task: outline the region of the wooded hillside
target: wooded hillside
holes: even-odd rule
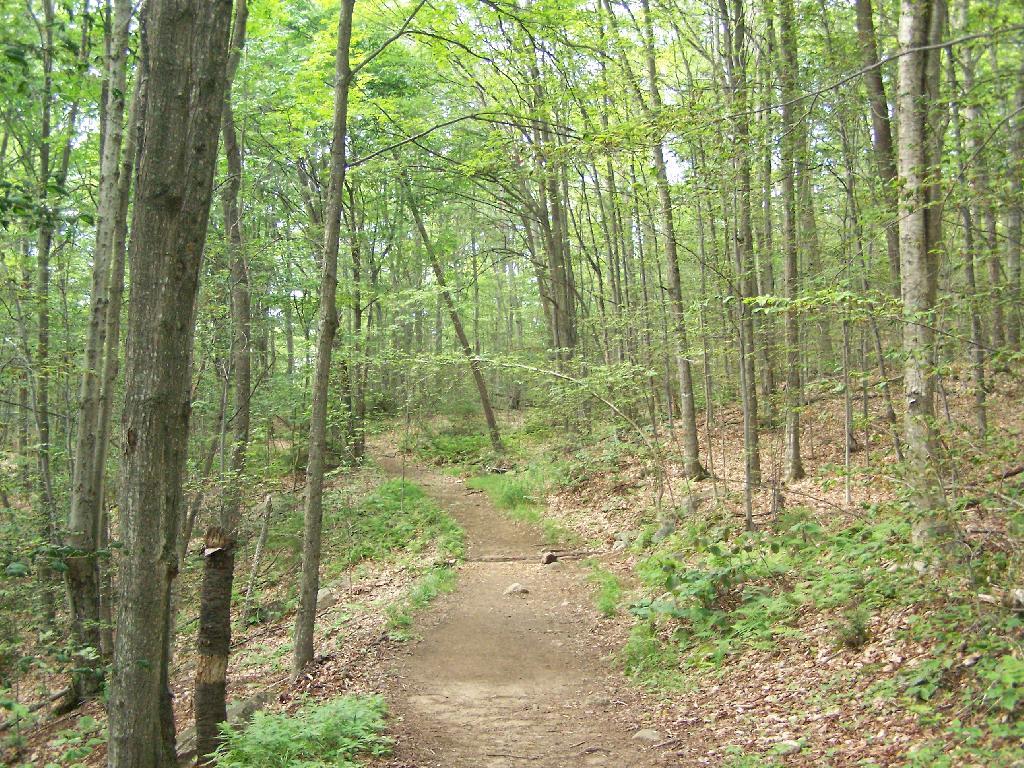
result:
[[[860,764],[855,750],[787,737],[717,755],[711,736],[664,764],[769,765],[776,759],[840,765],[1011,765],[1020,755],[1024,676],[1019,615],[1024,610],[1021,261],[1024,200],[1024,7],[1002,0],[329,0],[0,0],[0,705],[7,711],[0,738],[12,764],[106,764],[118,768],[176,765],[185,718],[200,762],[250,766],[225,733],[238,650],[276,637],[272,677],[326,702],[323,599],[353,574],[398,568],[371,601],[395,644],[410,639],[411,612],[453,588],[464,536],[484,536],[460,505],[385,465],[395,450],[462,475],[502,510],[545,528],[548,556],[574,562],[587,556],[606,635],[638,685],[656,688],[689,718],[681,688],[777,644],[787,670],[808,649],[779,639],[833,625],[850,653],[874,642],[894,666],[887,687],[911,736]],[[365,752],[384,760],[387,692],[361,673],[357,692],[385,695],[303,713],[364,722]],[[83,752],[55,757],[54,728],[88,717],[68,743]],[[894,649],[910,637],[924,649],[911,670]],[[737,630],[739,611],[766,616],[766,628]]]

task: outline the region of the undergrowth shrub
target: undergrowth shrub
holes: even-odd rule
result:
[[[863,647],[870,639],[870,631],[869,627],[870,613],[862,607],[858,606],[846,610],[834,626],[837,645],[853,650]]]
[[[381,757],[389,754],[392,742],[385,734],[386,708],[382,697],[344,696],[325,703],[307,705],[293,715],[258,713],[244,730],[223,726],[224,742],[216,751],[216,764],[222,768],[356,768],[362,764],[359,758]]]

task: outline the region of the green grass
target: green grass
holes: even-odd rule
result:
[[[327,566],[327,576],[332,577],[363,561],[386,561],[398,555],[415,557],[435,546],[440,559],[462,559],[464,552],[463,532],[456,522],[415,484],[400,480],[391,480],[383,483],[355,506],[348,507],[339,492],[328,494],[327,505],[330,511],[325,522],[325,532],[329,542],[323,559]]]
[[[415,453],[419,458],[440,466],[456,466],[480,463],[492,454],[490,439],[473,424],[458,422],[449,425],[437,431],[427,431],[416,436],[406,436],[399,445],[401,449]]]
[[[428,571],[413,587],[404,599],[387,607],[386,612],[389,638],[393,640],[404,641],[412,638],[413,617],[416,612],[426,607],[439,596],[454,591],[457,581],[455,571],[443,566],[436,566]]]
[[[557,475],[545,472],[542,467],[532,466],[521,472],[514,473],[478,475],[467,480],[467,487],[485,491],[497,508],[513,519],[539,526],[542,530],[545,543],[549,545],[568,545],[580,542],[577,534],[544,515],[546,495],[557,481]]]
[[[590,560],[585,563],[592,569],[587,579],[596,586],[594,597],[595,604],[600,613],[606,617],[611,617],[617,614],[622,600],[623,588],[620,580],[616,575],[603,568],[595,560]]]
[[[243,731],[224,726],[225,743],[217,750],[216,764],[222,768],[355,768],[363,764],[361,759],[384,756],[390,753],[391,741],[385,734],[386,705],[380,697],[344,696],[326,703],[307,705],[293,715],[258,713]]]

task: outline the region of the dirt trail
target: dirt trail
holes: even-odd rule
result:
[[[417,620],[421,640],[412,643],[395,662],[395,689],[389,699],[396,718],[398,749],[393,766],[404,768],[479,768],[605,766],[618,768],[661,765],[656,752],[630,737],[639,725],[625,703],[615,696],[623,682],[603,656],[599,639],[592,632],[595,623],[583,567],[571,561],[542,566],[539,558],[544,549],[539,530],[504,518],[483,495],[467,489],[462,481],[406,461],[392,452],[377,455],[383,469],[420,485],[458,520],[467,533],[467,561],[459,570],[458,589]],[[522,596],[502,594],[514,582],[530,590]]]

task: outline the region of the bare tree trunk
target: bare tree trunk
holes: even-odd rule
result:
[[[794,24],[793,0],[780,0],[781,65],[780,70],[783,130],[781,152],[784,258],[783,271],[784,298],[789,302],[794,302],[799,293],[798,252],[796,211],[795,170],[796,132],[802,129],[794,115],[793,100],[796,94],[797,66],[797,45]],[[802,405],[802,389],[800,369],[800,341],[799,320],[795,308],[788,306],[784,316],[784,329],[786,349],[786,415],[784,461],[784,474],[786,481],[792,482],[804,478],[800,442],[801,435],[800,412]]]
[[[114,671],[110,690],[108,760],[109,768],[161,768],[175,765],[174,720],[168,681],[168,649],[171,586],[177,571],[176,543],[182,500],[182,477],[186,455],[190,410],[189,374],[200,263],[205,242],[222,109],[231,12],[231,0],[149,0],[144,17],[143,66],[147,84],[129,260],[132,278],[125,391],[121,533]]]
[[[871,0],[856,0],[856,23],[861,52],[861,62],[864,68],[864,81],[868,94],[872,127],[871,134],[875,163],[887,212],[892,221],[887,222],[885,229],[886,243],[892,289],[895,295],[899,297],[900,266],[898,222],[895,221],[897,207],[895,182],[896,168],[888,103],[879,63]]]
[[[351,366],[351,381],[352,405],[350,417],[349,441],[353,460],[358,463],[363,460],[365,453],[366,386],[365,381],[366,365],[362,298],[362,276],[361,221],[357,216],[354,187],[349,185],[350,248],[351,252],[353,289],[352,305],[353,358]]]
[[[761,478],[757,417],[758,412],[755,364],[755,341],[752,313],[745,300],[754,295],[754,271],[753,232],[751,220],[751,174],[748,103],[746,23],[743,0],[733,0],[731,19],[725,0],[721,0],[721,10],[726,21],[726,49],[724,53],[735,124],[736,164],[738,179],[738,218],[734,241],[734,258],[740,355],[740,382],[742,398],[746,485],[747,528],[752,526],[750,503],[751,490],[760,484]]]
[[[688,479],[699,480],[707,477],[707,472],[700,461],[691,361],[689,355],[678,256],[678,244],[673,215],[673,207],[663,146],[660,140],[653,144],[652,153],[661,222],[665,262],[669,280],[668,287],[671,317],[676,347],[675,358],[679,386],[680,418],[683,436],[684,471]],[[663,107],[659,85],[649,1],[642,0],[645,54],[651,105],[649,109],[638,93],[646,114],[649,118]]]
[[[426,229],[411,189],[411,185],[407,173],[403,177],[406,199],[416,227],[428,256],[438,287],[463,352],[470,367],[481,403],[492,447],[495,452],[502,453],[504,449],[482,370],[480,359],[475,353],[466,334],[453,298],[447,286],[444,271]]]
[[[128,132],[124,139],[124,147],[119,176],[118,203],[114,233],[113,254],[108,295],[106,346],[97,430],[99,438],[97,443],[93,482],[98,491],[102,513],[100,532],[102,539],[101,548],[109,547],[110,541],[105,472],[107,452],[111,441],[111,421],[120,365],[121,314],[123,301],[127,239],[127,216],[140,127],[139,115],[143,98],[144,77],[140,71],[133,93],[127,123]],[[113,585],[109,557],[101,562],[100,583],[101,643],[104,657],[109,658],[113,652]]]
[[[310,429],[300,599],[296,617],[293,671],[297,676],[313,660],[314,652],[313,636],[319,580],[324,472],[326,456],[326,436],[329,378],[333,344],[338,324],[336,304],[337,268],[346,164],[346,146],[349,91],[352,75],[349,57],[352,35],[352,20],[355,0],[341,0],[335,68],[334,118],[330,162],[330,173],[325,220],[325,239],[320,297],[320,314]]]
[[[245,621],[251,614],[251,601],[263,556],[269,536],[269,529],[273,511],[272,497],[268,493],[263,503],[261,527],[254,552],[247,586],[244,594],[242,616]]]
[[[105,105],[97,213],[97,224],[91,292],[91,302],[84,363],[80,387],[77,434],[68,526],[67,544],[76,554],[67,558],[66,580],[71,618],[72,635],[77,645],[85,651],[77,658],[67,705],[72,705],[97,693],[102,679],[100,661],[100,576],[96,550],[99,542],[102,513],[102,472],[97,463],[106,457],[102,445],[107,441],[109,422],[101,423],[103,358],[109,322],[107,315],[111,309],[112,261],[119,261],[123,273],[123,256],[115,260],[116,232],[118,225],[121,162],[129,32],[132,10],[130,0],[115,0],[106,72],[107,100]],[[120,353],[116,345],[107,352],[115,356]]]
[[[935,263],[937,243],[931,241],[927,209],[929,183],[938,172],[929,149],[930,139],[927,126],[928,105],[924,102],[928,93],[926,52],[920,50],[928,40],[935,0],[900,0],[899,41],[903,54],[899,60],[897,105],[900,122],[897,158],[901,186],[899,228],[900,240],[902,296],[904,305],[905,398],[907,407],[905,428],[910,466],[909,477],[913,485],[916,505],[924,512],[933,514],[945,508],[945,500],[933,453],[934,389],[933,357],[934,351]]]
[[[975,269],[976,257],[975,220],[974,211],[968,200],[963,199],[958,206],[964,231],[963,238],[964,277],[966,284],[966,309],[969,317],[970,331],[969,357],[971,361],[974,414],[979,438],[983,439],[987,431],[986,389],[985,378],[985,349]],[[956,65],[951,55],[948,61],[948,69],[954,92],[950,105],[952,134],[958,161],[958,176],[960,181],[965,181],[967,176],[964,158],[963,128],[960,117],[959,100],[960,94],[956,93]],[[977,195],[978,189],[971,189]]]
[[[208,764],[221,740],[219,724],[226,721],[226,676],[231,640],[231,600],[234,572],[234,546],[241,506],[250,428],[251,353],[251,311],[250,278],[242,237],[239,198],[242,175],[242,152],[238,140],[231,100],[231,89],[245,42],[248,10],[246,0],[237,0],[227,71],[221,127],[228,172],[221,194],[224,220],[230,257],[231,305],[233,332],[232,350],[234,381],[234,402],[230,473],[224,489],[219,525],[206,531],[197,649],[198,655],[195,678],[194,705],[197,756],[199,764]]]
[[[1010,312],[1007,335],[1010,348],[1014,351],[1020,351],[1022,325],[1024,321],[1024,293],[1022,293],[1022,272],[1021,267],[1022,245],[1022,220],[1024,220],[1024,59],[1022,59],[1014,99],[1014,117],[1013,121],[1010,178],[1011,197],[1009,205],[1007,233],[1008,237],[1008,251],[1007,255],[1009,292],[1008,301]]]

